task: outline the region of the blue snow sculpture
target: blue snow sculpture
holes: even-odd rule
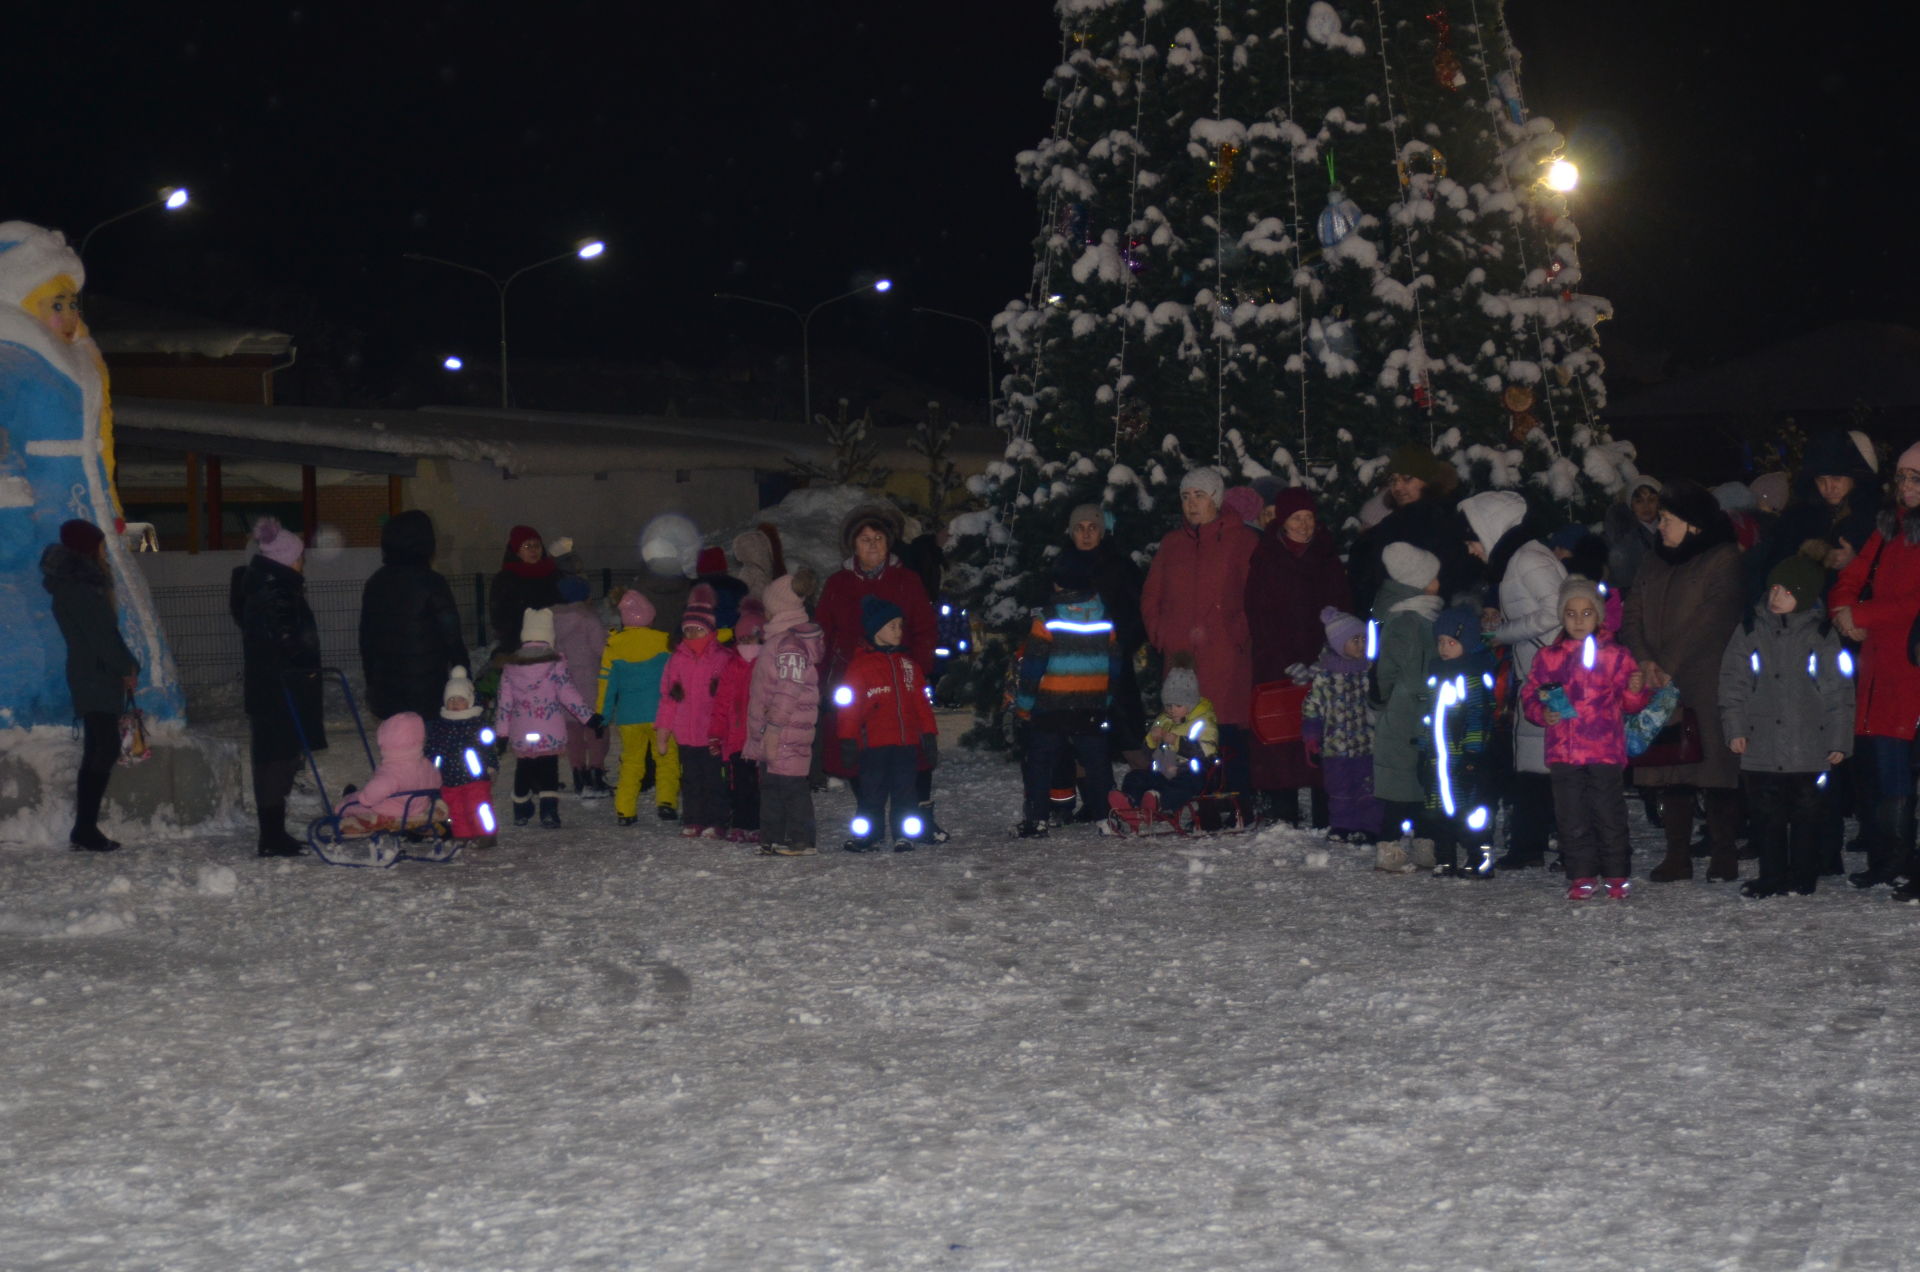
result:
[[[122,636],[141,665],[137,702],[152,721],[178,720],[183,712],[180,681],[143,576],[117,530],[118,502],[108,470],[111,422],[105,366],[79,315],[77,295],[84,282],[84,268],[61,234],[22,221],[0,222],[0,641],[0,728],[71,723],[74,713],[65,678],[66,648],[41,581],[39,558],[67,519],[86,519],[106,531],[107,560],[119,607]]]

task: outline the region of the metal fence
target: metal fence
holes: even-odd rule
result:
[[[152,593],[161,626],[171,647],[185,690],[197,692],[240,681],[243,661],[240,632],[232,617],[226,585],[154,586]],[[315,615],[325,665],[342,668],[357,683],[363,679],[357,637],[364,580],[308,580],[306,598]],[[463,636],[476,662],[493,641],[486,620],[486,595],[492,577],[483,573],[447,576],[461,616]],[[637,571],[595,571],[596,597],[615,587],[635,584],[641,576]]]

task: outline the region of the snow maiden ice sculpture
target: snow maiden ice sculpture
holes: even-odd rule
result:
[[[105,366],[80,316],[77,296],[84,282],[84,266],[60,233],[19,221],[0,222],[0,632],[4,632],[5,654],[0,659],[0,729],[69,724],[74,716],[64,673],[66,649],[40,581],[39,556],[68,518],[85,519],[103,529],[124,638],[141,665],[137,701],[151,721],[178,721],[183,706],[180,685],[148,588],[116,528],[120,507],[111,478],[111,419]]]

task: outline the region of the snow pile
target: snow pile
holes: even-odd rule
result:
[[[822,485],[792,491],[774,506],[760,510],[748,520],[708,538],[707,542],[730,549],[733,539],[762,522],[774,524],[781,537],[783,553],[789,569],[804,563],[812,569],[823,584],[828,576],[842,567],[845,558],[839,541],[844,519],[856,508],[869,505],[895,506],[886,496],[863,487]]]

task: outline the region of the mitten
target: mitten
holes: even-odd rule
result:
[[[598,737],[605,737],[606,722],[604,716],[596,711],[585,723],[586,727]]]
[[[1319,765],[1323,747],[1321,739],[1315,738],[1304,738],[1303,743],[1306,756],[1309,763],[1315,766]]]

